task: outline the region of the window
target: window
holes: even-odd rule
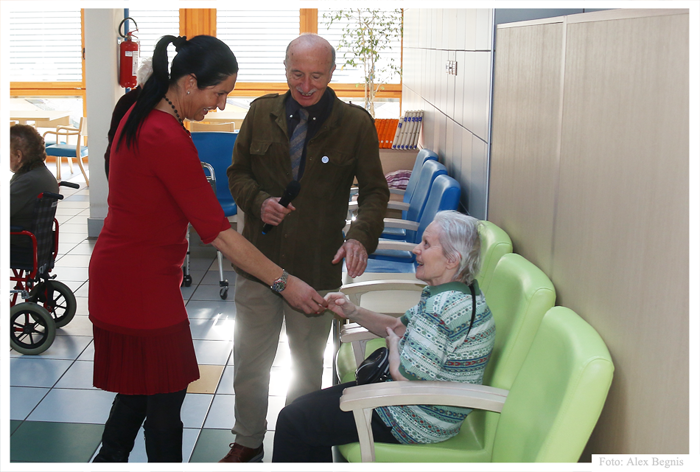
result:
[[[343,83],[360,84],[364,83],[364,71],[361,65],[357,67],[343,66],[345,62],[344,54],[346,53],[346,49],[339,49],[338,45],[343,34],[343,28],[348,24],[348,20],[344,19],[336,21],[329,27],[330,20],[324,18],[324,14],[328,14],[335,11],[330,9],[318,9],[318,34],[328,40],[336,49],[336,60],[337,68],[333,75],[333,83]],[[377,64],[378,69],[384,67],[393,59],[395,65],[399,66],[401,63],[401,40],[399,38],[391,43],[391,49],[381,53],[381,61]],[[387,80],[381,77],[382,83],[395,84],[401,84],[400,75],[394,74]],[[347,57],[350,58],[350,52]]]
[[[235,54],[240,67],[238,82],[278,82],[286,83],[283,61],[288,43],[299,35],[300,13],[298,9],[292,10],[239,10],[224,8],[217,8],[217,37],[227,44]]]
[[[10,80],[17,82],[82,82],[82,56],[81,11],[77,8],[70,9],[42,6],[41,10],[10,11],[9,32],[9,58]]]
[[[180,13],[178,8],[150,10],[135,8],[130,8],[128,13],[130,17],[134,19],[137,25],[138,31],[134,34],[140,43],[140,57],[142,60],[152,57],[155,46],[159,39],[165,35],[171,35],[178,36],[180,29]],[[129,21],[129,28],[133,30],[133,22]]]

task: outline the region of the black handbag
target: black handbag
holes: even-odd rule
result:
[[[376,350],[359,365],[355,373],[357,386],[366,384],[386,381],[390,377],[389,364],[389,351],[387,347],[381,347]],[[468,336],[475,319],[476,309],[476,296],[473,284],[469,285],[472,298],[472,315],[469,329],[466,336]]]
[[[381,347],[376,350],[361,363],[356,370],[356,381],[357,385],[362,385],[366,384],[386,381],[390,377],[389,368],[389,352],[387,347]]]

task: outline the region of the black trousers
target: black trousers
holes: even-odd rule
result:
[[[102,447],[93,462],[127,462],[135,440],[142,423],[144,427],[147,453],[149,462],[182,462],[182,439],[183,425],[180,419],[180,412],[186,394],[186,390],[172,393],[148,395],[132,395],[116,394],[102,437]]]
[[[350,382],[325,389],[302,396],[282,410],[277,420],[274,439],[273,462],[332,462],[332,446],[350,443],[359,441],[353,413],[342,411],[339,407],[339,400],[344,389],[356,383]],[[372,428],[375,442],[399,443],[391,433],[391,428],[385,425],[375,411],[372,420]]]

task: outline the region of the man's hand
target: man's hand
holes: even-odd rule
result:
[[[292,306],[308,315],[313,314],[320,314],[324,312],[328,304],[326,300],[311,287],[300,279],[289,274],[286,288],[281,293],[285,300]]]
[[[266,199],[261,206],[261,220],[265,223],[277,227],[288,214],[295,210],[295,208],[290,202],[286,208],[278,203],[281,197],[271,197]]]
[[[343,244],[337,252],[332,262],[334,264],[341,262],[344,258],[349,276],[354,278],[363,274],[367,265],[368,255],[364,246],[358,240],[350,239]]]

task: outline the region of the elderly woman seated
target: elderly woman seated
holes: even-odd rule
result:
[[[425,231],[421,243],[413,249],[417,264],[416,277],[429,285],[423,291],[419,304],[410,309],[400,318],[379,314],[353,304],[341,293],[328,294],[329,307],[338,315],[360,324],[375,334],[386,338],[389,349],[391,381],[448,381],[481,384],[485,368],[493,348],[495,337],[495,322],[475,279],[480,266],[480,243],[477,219],[453,211],[440,211]],[[339,410],[339,400],[344,389],[355,383],[345,383],[303,396],[284,408],[278,417],[274,442],[273,462],[332,462],[331,446],[359,441],[353,414]],[[391,443],[434,443],[446,440],[457,434],[470,409],[441,406],[418,405],[380,407],[373,412],[372,427],[375,441]],[[476,309],[473,314],[473,293]]]
[[[17,124],[10,127],[10,169],[14,174],[10,181],[10,221],[11,227],[21,227],[25,229],[31,229],[33,225],[34,212],[37,201],[37,196],[43,192],[59,193],[59,188],[56,179],[44,163],[46,156],[44,140],[34,127],[27,125]],[[33,250],[32,242],[28,237],[13,235],[11,239],[11,267],[28,263],[31,265]]]

